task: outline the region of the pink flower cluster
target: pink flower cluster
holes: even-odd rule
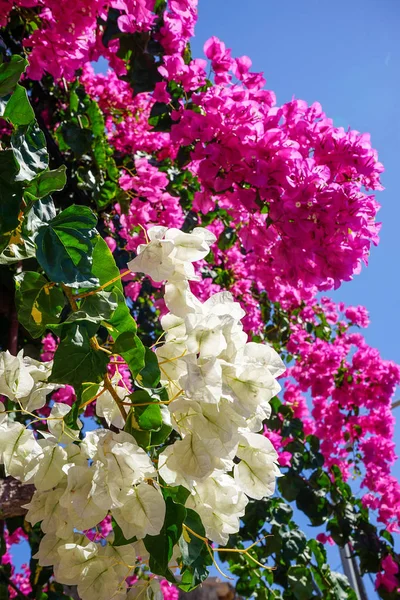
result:
[[[375,589],[382,587],[390,593],[396,590],[400,593],[399,577],[398,576],[399,568],[397,564],[393,559],[392,556],[388,555],[382,560],[381,564],[382,572],[378,573],[375,584]]]
[[[305,434],[314,433],[320,440],[326,468],[337,464],[346,480],[352,473],[362,475],[362,486],[368,490],[363,499],[364,504],[377,512],[378,521],[384,523],[389,531],[399,531],[400,517],[400,484],[391,474],[391,468],[396,459],[393,437],[394,431],[394,418],[391,407],[394,392],[400,381],[400,367],[392,362],[382,359],[378,351],[368,346],[362,335],[348,331],[349,325],[364,326],[368,324],[368,315],[364,307],[344,307],[341,303],[335,311],[333,302],[322,298],[322,307],[315,304],[308,306],[292,318],[291,335],[287,345],[287,351],[295,357],[295,361],[286,374],[288,378],[285,382],[284,401],[294,407],[294,415],[303,420]],[[308,333],[306,325],[310,323],[320,329],[322,313],[328,323],[336,326],[331,328],[325,326],[325,333],[332,332],[329,336],[319,338]],[[310,394],[312,404],[311,419],[304,393]],[[342,310],[349,323],[339,318]]]
[[[21,528],[17,528],[11,535],[6,528],[3,533],[6,548],[6,552],[2,556],[0,560],[0,565],[11,565],[11,576],[10,578],[15,587],[9,586],[8,590],[9,598],[18,598],[20,595],[17,590],[21,593],[27,596],[33,591],[30,584],[30,570],[28,564],[22,564],[20,572],[17,572],[13,564],[12,555],[12,546],[18,546],[23,541],[27,539],[27,535]]]
[[[29,37],[24,40],[24,45],[31,50],[28,74],[31,79],[41,79],[45,72],[49,73],[56,79],[64,77],[68,81],[74,78],[77,70],[90,61],[97,60],[101,56],[105,56],[120,74],[126,69],[116,54],[119,48],[119,40],[112,40],[106,49],[102,43],[103,28],[99,24],[98,19],[106,20],[109,8],[119,11],[118,24],[119,30],[123,33],[147,32],[153,29],[157,16],[154,12],[155,0],[77,0],[71,3],[52,0],[0,0],[0,26],[5,26],[14,5],[27,8],[37,8],[32,14],[32,18],[38,26]],[[193,36],[195,23],[197,19],[197,0],[170,0],[168,7],[163,16],[163,24],[157,36],[166,54],[175,54],[183,52],[189,39]]]
[[[212,38],[204,48],[216,72],[216,81],[220,83],[194,95],[192,99],[198,110],[183,106],[173,113],[174,124],[171,133],[172,143],[192,147],[190,169],[196,175],[202,188],[195,198],[194,208],[204,214],[217,207],[227,210],[237,227],[240,242],[247,255],[247,262],[261,285],[273,297],[279,299],[279,282],[296,287],[326,289],[338,286],[341,281],[350,279],[367,261],[371,243],[377,243],[379,226],[375,221],[378,205],[373,196],[365,192],[369,189],[381,189],[379,176],[383,169],[367,135],[334,127],[332,121],[326,117],[318,103],[308,106],[304,101],[294,100],[280,107],[275,106],[275,94],[261,89],[265,81],[249,73],[251,62],[243,57],[234,61],[225,47],[217,38]],[[229,69],[240,80],[235,84],[231,83],[231,76],[221,78]],[[169,71],[167,78],[180,81],[181,74],[177,67],[176,73]]]

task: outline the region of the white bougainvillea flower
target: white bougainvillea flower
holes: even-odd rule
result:
[[[128,268],[133,272],[141,272],[150,276],[154,281],[159,282],[165,280],[173,281],[173,280],[196,279],[192,263],[205,257],[209,252],[210,246],[216,239],[212,233],[202,228],[195,228],[191,234],[187,234],[178,229],[168,229],[161,227],[153,227],[148,230],[149,243],[139,245],[137,249],[137,257],[128,263]]]
[[[214,358],[204,360],[196,358],[194,354],[186,354],[185,359],[187,374],[180,379],[179,383],[183,388],[186,395],[190,398],[207,403],[217,404],[221,401],[223,383],[221,362]]]
[[[187,373],[187,365],[185,359],[185,355],[187,351],[186,344],[173,341],[164,344],[158,348],[156,350],[157,357],[161,368],[161,379],[165,382],[172,380],[177,381]]]
[[[0,425],[8,420],[8,415],[5,408],[4,404],[0,400]]]
[[[161,408],[163,423],[172,426],[181,438],[166,446],[154,462],[130,433],[123,431],[125,421],[112,395],[106,390],[97,397],[96,414],[121,432],[100,429],[80,435],[82,424],[78,419],[76,430],[66,424],[72,407],[62,403],[54,403],[47,421],[48,431],[33,432],[7,415],[0,402],[0,460],[4,465],[6,474],[35,485],[36,490],[27,508],[26,520],[34,525],[39,522],[44,535],[36,555],[41,566],[53,565],[56,580],[65,585],[76,585],[83,600],[162,600],[159,584],[155,579],[136,583],[127,591],[126,578],[132,575],[138,556],[148,562],[150,558],[141,538],[159,535],[164,523],[167,508],[156,478],[161,477],[168,486],[184,485],[191,493],[185,505],[200,514],[208,538],[220,544],[226,544],[230,534],[237,532],[249,498],[260,499],[273,493],[278,472],[276,453],[270,441],[258,432],[270,412],[270,400],[281,388],[276,380],[285,370],[281,360],[271,346],[249,342],[241,321],[246,313],[228,292],[217,293],[203,303],[191,292],[189,280],[196,279],[193,262],[204,259],[216,237],[205,229],[195,228],[191,234],[163,227],[153,227],[148,232],[149,242],[138,247],[137,257],[129,264],[131,270],[145,273],[157,281],[166,281],[164,299],[170,312],[160,319],[164,333],[164,345],[156,344],[164,396]],[[0,392],[30,412],[42,407],[49,392],[58,386],[48,383],[52,365],[35,361],[19,353],[16,358],[4,351],[0,356]],[[114,545],[116,538],[113,532],[105,539],[91,542],[88,531],[97,527],[106,516],[113,518],[127,540],[137,538],[135,544]],[[111,382],[121,401],[128,394],[115,375]],[[176,565],[181,552],[176,544],[169,565]]]
[[[40,362],[26,356],[23,359],[24,364],[33,380],[34,384],[28,396],[20,398],[19,400],[24,409],[31,412],[40,409],[45,405],[47,395],[61,387],[60,385],[51,383],[47,381],[51,374],[52,370],[53,362]]]
[[[52,370],[52,362],[39,362],[27,356],[23,356],[23,349],[16,356],[11,355],[8,351],[0,353],[0,394],[7,396],[11,401],[19,402],[24,409],[31,412],[40,408],[45,405],[47,395],[61,386],[47,382]]]
[[[165,503],[161,493],[152,486],[146,483],[142,483],[130,489],[122,508],[113,510],[113,515],[116,521],[121,528],[126,539],[130,539],[135,536],[138,540],[148,535],[158,535],[163,525],[166,511],[165,507]]]
[[[71,407],[66,404],[54,402],[49,418],[47,422],[49,431],[59,443],[66,444],[70,444],[75,441],[79,440],[79,431],[83,425],[79,418],[77,421],[78,430],[70,428],[65,424],[64,417],[71,411]]]
[[[28,368],[23,359],[23,350],[21,350],[17,356],[13,356],[8,351],[0,353],[0,394],[7,396],[10,400],[15,401],[28,397],[34,386],[34,380],[30,373]]]
[[[258,500],[273,494],[275,489],[276,478],[280,476],[280,472],[277,465],[278,455],[269,439],[261,435],[253,433],[243,433],[238,445],[237,456],[242,460],[234,468],[234,477],[238,487],[250,497]]]
[[[259,405],[266,403],[280,391],[281,387],[271,374],[268,369],[251,365],[247,367],[238,366],[227,366],[223,368],[223,378],[225,383],[233,395],[238,407],[238,412],[240,411],[244,416],[249,417],[254,413]]]
[[[79,594],[82,600],[108,600],[112,598],[126,598],[126,585],[125,580],[136,564],[136,555],[133,545],[128,545],[121,547],[116,547],[109,544],[101,545],[91,542],[87,539],[82,541],[66,543],[58,547],[59,560],[55,568],[55,575],[58,582],[68,585],[77,585]]]
[[[239,490],[233,478],[222,472],[215,472],[207,480],[196,485],[192,494],[187,500],[186,505],[196,511],[200,516],[208,538],[217,543],[225,545],[229,539],[229,535],[238,531],[240,524],[240,519],[244,514],[248,500],[245,494]]]
[[[273,377],[278,377],[285,372],[286,368],[280,357],[275,350],[268,345],[250,342],[245,345],[243,353],[244,359],[246,363],[264,367],[267,368]]]
[[[75,528],[83,531],[94,527],[106,517],[108,511],[107,507],[101,507],[95,502],[93,497],[95,491],[92,486],[93,475],[94,471],[88,467],[72,466],[68,471],[67,487],[60,499],[60,504],[68,511],[71,520],[74,524]]]
[[[41,451],[33,457],[26,469],[25,478],[25,482],[33,483],[38,491],[45,491],[57,486],[66,476],[63,468],[67,462],[68,458],[67,451],[61,446],[48,439],[42,439],[37,442]]]
[[[5,474],[16,478],[22,481],[26,480],[26,474],[30,461],[35,459],[41,452],[41,448],[36,440],[32,431],[25,428],[22,424],[6,420],[1,423],[0,428],[0,462],[4,464]]]
[[[190,290],[189,282],[185,281],[181,281],[177,282],[170,282],[165,285],[164,301],[168,309],[177,317],[185,318],[189,313],[194,313],[201,308],[201,303]]]
[[[78,541],[64,543],[58,547],[57,551],[59,555],[59,561],[55,570],[57,581],[67,585],[74,585],[88,568],[89,562],[93,562],[98,557],[99,545],[86,538]]]
[[[123,429],[125,421],[117,404],[109,391],[104,389],[104,391],[100,388],[99,392],[101,392],[96,401],[96,415],[104,418],[108,426],[112,425],[119,429]],[[121,401],[129,394],[124,387],[117,385],[113,378],[112,383],[117,394]],[[127,407],[124,406],[123,408],[127,414]]]
[[[31,557],[38,559],[40,567],[49,567],[57,564],[59,560],[58,550],[60,547],[65,545],[65,539],[60,538],[53,533],[46,533],[42,538],[40,542],[38,551]],[[70,539],[76,543],[77,539],[81,540],[86,539],[89,543],[89,540],[83,535],[79,535],[73,534]]]
[[[25,519],[33,525],[41,521],[41,528],[44,533],[54,533],[59,539],[66,539],[70,538],[73,532],[73,527],[67,511],[61,506],[59,501],[65,490],[65,486],[43,492],[35,492],[29,504],[24,506],[28,511]]]

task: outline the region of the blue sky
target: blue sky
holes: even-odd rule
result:
[[[199,18],[192,46],[193,57],[203,56],[203,44],[212,35],[219,36],[232,51],[233,56],[248,55],[253,61],[252,71],[263,71],[267,80],[267,88],[276,91],[278,105],[290,100],[294,96],[312,102],[319,101],[327,115],[334,119],[335,125],[371,133],[373,145],[377,150],[386,170],[382,178],[385,191],[378,193],[377,198],[382,207],[378,217],[383,222],[379,247],[372,249],[369,266],[359,275],[331,294],[334,299],[352,305],[363,304],[370,311],[371,325],[365,332],[367,343],[379,349],[384,358],[400,362],[399,267],[400,234],[399,230],[400,210],[398,179],[400,172],[400,0],[223,0],[199,0]],[[335,550],[329,550],[329,561],[332,568],[340,567],[340,560]],[[366,582],[369,598],[377,597],[368,578]],[[397,451],[400,455],[400,425],[396,427]],[[298,523],[308,532],[315,535],[315,530],[309,529],[301,516]],[[394,473],[400,477],[399,463],[395,466]]]

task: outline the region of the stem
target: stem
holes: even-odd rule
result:
[[[91,291],[85,293],[79,294],[76,295],[75,298],[80,299],[93,295],[103,290],[113,283],[121,279],[132,272],[128,269],[127,269],[116,277],[97,288]]]
[[[8,585],[14,589],[14,590],[17,594],[17,596],[25,600],[28,600],[29,597],[22,593],[18,587],[13,583],[11,579],[7,578],[4,574],[1,574],[2,578],[5,582]]]
[[[120,411],[125,423],[126,423],[127,419],[127,415],[123,403],[118,396],[109,378],[108,374],[107,373],[104,377],[104,387],[108,390],[115,401]]]
[[[62,284],[62,288],[64,292],[67,297],[73,311],[74,312],[78,311],[78,307],[76,302],[75,297],[68,286]]]
[[[9,316],[10,322],[9,332],[8,339],[8,347],[9,351],[12,355],[16,355],[18,351],[18,334],[19,326],[16,309],[14,300],[11,304]]]

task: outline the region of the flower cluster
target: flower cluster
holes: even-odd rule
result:
[[[286,373],[290,377],[285,381],[284,400],[293,408],[294,416],[302,420],[306,434],[313,433],[321,440],[320,445],[325,460],[324,467],[338,466],[346,480],[353,474],[362,475],[362,486],[367,489],[362,501],[366,506],[377,511],[378,520],[390,530],[398,531],[400,520],[400,486],[390,470],[396,459],[393,437],[394,431],[394,416],[392,412],[392,398],[400,379],[400,367],[391,361],[383,360],[377,350],[369,347],[360,333],[352,333],[349,329],[350,325],[364,326],[368,325],[368,315],[363,307],[346,307],[342,304],[337,306],[327,298],[322,298],[321,305],[312,302],[292,317],[291,334],[286,347],[296,360]],[[321,329],[321,315],[325,323],[322,338],[309,334],[307,325]],[[304,393],[310,394],[312,405],[310,414]]]
[[[162,452],[159,458],[159,470],[164,481],[171,485],[182,485],[192,492],[187,504],[200,514],[208,537],[214,541],[225,544],[230,533],[237,531],[249,497],[259,499],[273,493],[276,477],[279,473],[276,464],[278,456],[269,440],[257,433],[270,413],[269,401],[281,388],[275,379],[284,372],[283,362],[270,346],[248,342],[240,321],[245,313],[229,293],[216,293],[202,304],[191,292],[189,281],[196,278],[192,263],[205,257],[209,251],[209,246],[216,238],[206,230],[196,227],[190,235],[175,229],[155,227],[149,230],[149,243],[138,247],[138,256],[128,265],[131,270],[145,273],[155,281],[166,280],[165,301],[170,312],[162,318],[161,323],[165,333],[165,343],[157,351],[163,382],[168,390],[170,401],[169,408],[172,425],[182,438]]]
[[[164,417],[181,437],[161,452],[156,464],[124,428],[125,420],[120,401],[129,399],[129,390],[119,384],[118,374],[107,378],[97,394],[96,414],[119,431],[101,429],[89,432],[81,440],[79,434],[82,424],[78,418],[74,428],[66,420],[72,408],[65,403],[53,402],[49,417],[38,420],[47,422],[47,431],[35,431],[10,418],[1,404],[0,441],[0,462],[4,465],[5,473],[25,483],[33,483],[36,490],[27,508],[26,520],[34,525],[39,522],[44,535],[36,556],[41,566],[53,565],[56,581],[68,585],[77,585],[81,599],[133,598],[142,582],[134,583],[127,593],[127,582],[140,556],[143,561],[146,552],[141,539],[159,534],[164,522],[166,507],[159,483],[159,477],[169,486],[183,485],[190,493],[186,505],[198,511],[210,540],[225,544],[230,533],[237,532],[249,497],[259,499],[272,494],[279,471],[276,464],[278,456],[270,441],[258,432],[270,412],[269,401],[281,388],[275,379],[285,371],[281,359],[270,346],[248,342],[240,319],[246,314],[227,292],[215,294],[202,304],[191,292],[189,281],[196,279],[193,263],[206,257],[215,238],[212,232],[196,227],[191,234],[155,226],[148,231],[149,242],[138,247],[138,256],[129,263],[130,270],[147,274],[156,282],[166,281],[165,300],[170,312],[161,319],[166,342],[156,350],[168,402]],[[15,358],[7,352],[0,354],[0,392],[19,407],[14,410],[26,417],[44,406],[46,395],[58,386],[46,383],[51,371],[51,363],[40,363],[20,354]],[[111,531],[100,544],[91,531],[111,515],[128,541],[135,537],[138,542],[116,546]]]

